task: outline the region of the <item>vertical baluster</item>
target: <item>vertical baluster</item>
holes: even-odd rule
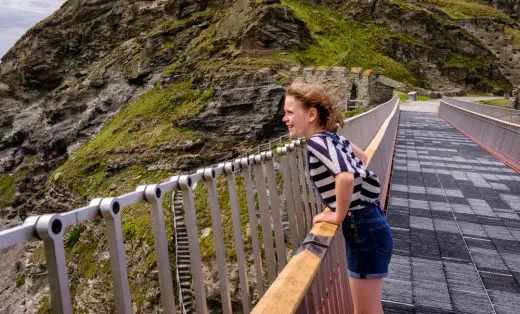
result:
[[[269,197],[271,208],[272,217],[275,229],[276,250],[277,254],[278,262],[278,273],[284,268],[287,263],[284,236],[282,226],[280,210],[281,206],[280,198],[278,192],[276,180],[276,174],[274,168],[274,161],[272,152],[266,152],[266,159],[264,163],[266,171],[266,174],[269,191]]]
[[[312,304],[313,312],[311,313],[321,313],[320,306],[320,298],[319,287],[318,282],[315,277],[311,285],[312,299]]]
[[[304,155],[303,147],[304,145],[301,140],[296,140],[296,152],[298,163],[298,169],[300,186],[302,194],[303,200],[303,207],[306,221],[307,225],[306,224],[307,230],[306,228],[307,234],[312,227],[312,218],[309,206],[309,194],[307,190],[307,182],[305,176],[305,164],[304,160],[306,159]]]
[[[339,279],[338,266],[337,244],[337,238],[336,236],[333,242],[332,253],[333,251],[332,261],[333,273],[332,275],[334,287],[334,294],[337,312],[342,314],[341,301],[341,297],[339,283],[340,277]],[[341,229],[337,231],[341,233]]]
[[[287,213],[289,222],[291,243],[293,253],[295,253],[298,248],[300,244],[298,233],[299,232],[296,218],[294,197],[292,189],[292,181],[289,163],[289,158],[287,148],[288,147],[278,148],[278,151],[281,155],[282,168],[283,180],[283,186],[286,202]]]
[[[301,194],[298,171],[297,166],[297,161],[296,157],[295,146],[293,142],[287,146],[288,150],[289,161],[291,174],[293,195],[294,195],[296,219],[298,227],[299,242],[302,243],[307,233],[306,231],[304,219],[303,206],[300,196]]]
[[[309,197],[308,196],[311,215],[311,222],[313,217],[317,214],[316,199],[315,201],[316,196],[314,192],[314,189],[310,179],[310,175],[308,159],[308,150],[307,145],[305,145],[306,141],[302,139],[303,149],[303,154],[304,172],[304,176],[305,182]]]
[[[91,205],[94,205],[100,201],[100,211],[106,222],[108,245],[109,249],[114,290],[114,297],[116,305],[116,311],[119,313],[131,313],[131,297],[129,288],[124,245],[123,241],[121,219],[121,207],[119,202],[114,198],[105,198],[101,199],[96,199],[92,200]]]
[[[335,313],[339,313],[339,308],[337,296],[336,282],[336,278],[337,274],[334,267],[335,266],[334,261],[335,263],[335,254],[333,244],[334,246],[334,241],[329,249],[329,256],[330,254],[329,261],[330,277],[329,281],[331,293],[331,297],[333,302],[333,312]],[[341,232],[340,228],[337,232]]]
[[[257,285],[258,295],[261,297],[264,293],[263,269],[262,264],[261,252],[259,243],[258,224],[258,220],[256,214],[253,187],[249,165],[252,163],[252,158],[243,158],[240,160],[240,164],[242,171],[243,176],[246,186],[246,194],[249,218],[252,240],[253,252],[254,256],[255,270],[257,281]]]
[[[331,294],[330,277],[330,265],[329,263],[330,255],[328,250],[322,262],[321,267],[323,268],[324,272],[323,280],[325,288],[326,297],[326,301],[325,303],[327,311],[327,313],[332,313],[333,311]],[[330,246],[329,249],[330,251]]]
[[[269,283],[272,283],[275,279],[277,274],[276,269],[276,264],[274,252],[274,244],[272,232],[272,224],[267,202],[267,198],[266,183],[263,171],[262,163],[264,159],[264,155],[256,155],[254,159],[254,164],[253,166],[255,174],[255,181],[259,205],[261,222],[263,233],[263,240],[265,256],[267,266],[268,278]]]
[[[176,310],[173,289],[173,283],[170,268],[166,230],[163,213],[162,198],[162,190],[156,185],[150,185],[146,186],[139,186],[136,191],[141,191],[144,193],[146,201],[150,204],[150,211],[152,218],[152,227],[154,235],[154,245],[157,258],[157,262],[159,274],[159,280],[161,295],[161,301],[163,308],[166,313],[174,313]]]
[[[346,258],[342,258],[340,261],[339,267],[340,273],[342,293],[345,297],[344,302],[345,313],[353,313],[353,307],[349,283],[347,268],[347,262]],[[342,233],[340,233],[336,235],[339,237],[338,242],[339,256],[346,257],[346,248],[345,239]]]
[[[246,259],[242,235],[240,211],[235,176],[235,168],[233,163],[229,162],[224,164],[224,169],[226,176],[229,193],[229,197],[232,217],[234,239],[235,245],[235,249],[237,256],[238,269],[240,278],[240,288],[242,300],[243,310],[244,313],[249,313],[251,310],[251,300],[248,285]]]
[[[222,229],[222,218],[217,193],[217,188],[215,180],[215,170],[212,168],[207,168],[203,170],[203,178],[208,189],[209,199],[211,214],[211,218],[215,247],[219,278],[222,306],[223,313],[226,314],[232,313],[231,304],[231,300],[228,287],[227,265],[226,260],[224,239]]]
[[[53,214],[48,214],[40,216],[30,217],[30,219],[37,219],[36,226],[36,231],[39,237],[44,243],[44,248],[48,272],[48,276],[50,287],[51,299],[51,303],[54,313],[72,313],[72,307],[68,281],[63,240],[64,227],[59,215]]]
[[[197,313],[207,314],[208,312],[206,301],[204,280],[202,272],[202,268],[200,248],[193,196],[193,183],[191,177],[187,175],[185,175],[178,177],[173,177],[171,181],[178,180],[178,188],[181,189],[183,197],[183,205],[185,213],[185,222],[189,240],[191,267],[194,280],[195,300]]]

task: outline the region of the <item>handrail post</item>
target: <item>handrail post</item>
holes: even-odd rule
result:
[[[37,219],[36,228],[37,233],[44,243],[44,248],[47,265],[51,296],[51,302],[54,313],[72,313],[72,306],[67,273],[63,240],[64,226],[58,214],[47,214],[39,217],[34,217]]]
[[[135,190],[143,192],[146,200],[150,206],[150,211],[152,218],[152,225],[154,236],[154,247],[156,252],[159,275],[159,280],[161,295],[161,302],[165,313],[175,313],[176,311],[175,301],[173,290],[173,283],[170,268],[166,230],[164,219],[162,202],[163,192],[156,184],[152,185],[146,185],[140,186]]]
[[[119,202],[114,198],[109,198],[95,199],[91,201],[91,205],[95,205],[99,204],[102,216],[105,218],[107,230],[107,239],[109,248],[111,267],[115,296],[114,300],[116,305],[116,311],[119,313],[131,313],[131,297],[129,288],[124,245],[122,233],[121,214],[121,207]]]
[[[190,258],[192,266],[192,271],[194,279],[194,284],[196,307],[197,314],[207,314],[208,310],[206,301],[204,280],[202,270],[200,247],[200,243],[198,235],[193,195],[193,181],[189,175],[184,175],[179,177],[173,177],[172,181],[178,180],[178,184],[177,188],[182,191],[183,199],[183,205],[185,213],[185,219],[186,227],[189,239],[190,251]]]

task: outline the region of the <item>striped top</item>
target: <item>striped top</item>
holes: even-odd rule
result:
[[[341,172],[350,172],[354,174],[354,181],[353,194],[350,205],[350,210],[356,210],[361,209],[369,203],[373,203],[378,199],[380,192],[380,185],[376,174],[365,167],[362,161],[355,156],[349,141],[336,133],[326,132],[322,132],[314,135],[308,139],[307,143],[310,173],[311,178],[320,194],[325,205],[334,210],[336,206],[335,175]]]

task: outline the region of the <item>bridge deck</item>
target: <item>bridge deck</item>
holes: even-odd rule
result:
[[[390,267],[390,275],[385,281],[383,296],[385,313],[520,313],[520,175],[497,160],[445,122],[435,113],[403,111],[400,118],[394,167],[392,174],[388,212],[389,221],[393,228],[395,250]]]

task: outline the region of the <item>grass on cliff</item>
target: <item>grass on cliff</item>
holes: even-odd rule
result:
[[[9,206],[14,199],[15,195],[15,186],[17,181],[25,176],[28,173],[25,171],[21,171],[13,174],[0,174],[0,208]]]
[[[463,19],[484,18],[495,19],[510,22],[512,21],[508,15],[488,4],[485,4],[480,1],[456,0],[427,0],[423,3],[436,6],[454,19]]]
[[[518,29],[514,29],[510,27],[505,27],[505,29],[504,29],[506,37],[510,38],[512,41],[514,46],[519,47],[520,47],[520,30]]]
[[[163,144],[174,144],[199,137],[194,130],[174,128],[173,124],[175,120],[198,115],[212,98],[214,94],[214,89],[204,90],[193,88],[191,80],[169,85],[163,88],[155,86],[127,105],[109,122],[103,127],[96,137],[87,143],[51,175],[51,184],[60,185],[87,199],[98,197],[118,196],[135,190],[138,185],[164,182],[172,173],[162,170],[149,170],[146,163],[158,160],[149,161],[140,152],[147,152]],[[130,288],[136,304],[140,309],[147,302],[157,302],[146,298],[158,287],[157,278],[142,278],[156,268],[153,235],[151,225],[151,218],[148,205],[141,203],[124,208],[122,212],[123,235],[126,242],[135,250],[127,254],[127,259],[142,259],[142,263],[130,262],[135,266],[129,267]],[[87,284],[84,280],[99,279],[110,290],[110,265],[107,259],[99,259],[99,254],[106,250],[106,235],[96,233],[95,229],[79,225],[67,229],[65,241],[68,259],[75,265],[73,277],[84,279],[71,285],[72,295],[81,294]],[[165,216],[168,234],[172,234],[171,201],[165,194],[164,200]],[[172,162],[173,153],[166,153],[159,157],[163,163]],[[122,164],[121,168],[109,171],[106,167],[110,165]],[[169,243],[171,253],[173,243]],[[118,153],[118,149],[127,152]],[[137,154],[131,151],[138,150]]]
[[[108,163],[124,163],[125,153],[118,154],[118,150],[128,152],[136,149],[145,151],[163,144],[172,144],[197,138],[197,132],[189,129],[181,129],[173,127],[174,120],[195,116],[204,109],[214,93],[214,89],[205,90],[193,89],[190,80],[169,85],[164,88],[155,87],[146,92],[122,109],[118,115],[105,125],[95,138],[86,144],[66,162],[53,173],[52,179],[71,188],[80,195],[84,197],[92,197],[97,192],[104,192],[109,188],[105,168]],[[126,176],[121,180],[128,181],[127,177],[143,176],[142,170],[135,175],[131,169],[119,174]],[[129,162],[137,165],[146,164],[147,160],[130,160]]]
[[[414,45],[422,45],[419,41],[400,33],[392,33],[387,29],[366,21],[358,21],[345,17],[341,10],[336,11],[325,5],[313,4],[307,1],[284,0],[282,2],[292,9],[297,17],[305,22],[316,42],[303,51],[292,51],[287,58],[307,66],[329,66],[362,67],[366,69],[372,69],[377,73],[386,75],[396,80],[414,85],[417,81],[414,76],[404,65],[380,52],[379,43],[381,39],[397,36],[402,40]]]
[[[15,195],[15,180],[16,180],[15,176],[9,175],[0,175],[0,206],[8,206],[12,201]]]
[[[491,100],[482,100],[477,103],[479,103],[484,105],[495,106],[500,107],[509,108],[510,106],[511,101],[508,99],[493,99]]]

